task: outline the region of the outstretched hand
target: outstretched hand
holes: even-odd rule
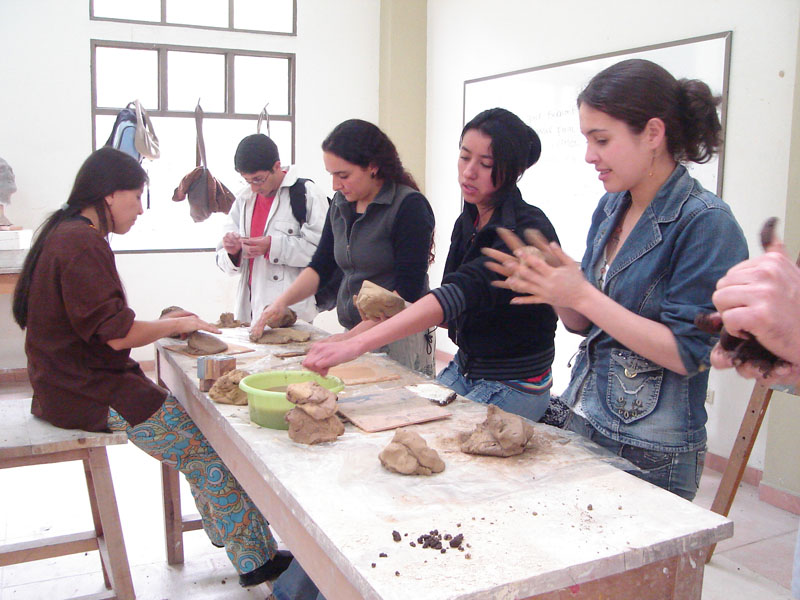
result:
[[[329,369],[339,364],[355,359],[363,353],[358,343],[351,339],[340,341],[321,341],[316,343],[311,346],[302,364],[304,368],[318,373],[323,376],[327,375]]]

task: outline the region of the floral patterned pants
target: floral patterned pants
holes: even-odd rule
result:
[[[275,553],[277,549],[267,522],[193,421],[174,397],[169,395],[159,410],[147,420],[133,427],[114,410],[110,409],[108,424],[111,430],[125,432],[132,443],[161,462],[177,469],[185,475],[202,519],[204,530],[214,544],[225,547],[228,556],[239,574],[250,572],[267,562]]]

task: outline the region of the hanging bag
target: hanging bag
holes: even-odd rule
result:
[[[202,124],[203,112],[199,102],[194,112],[197,132],[196,157],[196,168],[184,177],[174,192],[172,200],[177,202],[187,198],[190,206],[190,215],[195,222],[200,222],[205,220],[214,212],[228,213],[235,199],[234,194],[225,186],[213,177],[207,167],[204,139],[202,132]]]
[[[136,117],[136,124],[134,140],[135,147],[141,156],[154,160],[160,158],[159,141],[150,118],[138,99],[134,101]]]

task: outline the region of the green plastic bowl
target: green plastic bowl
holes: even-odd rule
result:
[[[243,378],[238,385],[247,395],[251,421],[261,426],[273,429],[288,430],[288,424],[284,418],[285,414],[296,405],[286,400],[286,388],[289,384],[314,381],[333,392],[337,393],[344,389],[344,384],[341,379],[333,376],[324,377],[314,372],[303,370],[293,371],[271,371],[252,374]]]

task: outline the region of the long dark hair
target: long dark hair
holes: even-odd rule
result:
[[[339,124],[331,131],[322,143],[322,150],[363,168],[372,166],[377,168],[376,177],[394,183],[406,185],[418,191],[419,188],[413,177],[404,167],[394,144],[384,132],[372,123],[358,119],[350,119]]]
[[[124,152],[108,147],[102,147],[91,154],[84,162],[77,174],[71,192],[65,205],[50,215],[37,230],[35,239],[25,259],[14,293],[12,309],[15,321],[24,330],[27,324],[29,297],[33,273],[47,239],[59,224],[76,216],[85,208],[94,207],[99,218],[102,234],[107,235],[114,226],[109,227],[107,218],[105,198],[117,191],[135,190],[141,188],[147,180],[146,172],[136,160]]]
[[[722,143],[722,129],[716,109],[721,97],[713,95],[707,84],[697,79],[676,79],[660,65],[643,59],[630,59],[615,64],[595,75],[576,100],[579,107],[584,103],[612,117],[625,122],[634,133],[640,133],[651,118],[660,118],[665,124],[668,151],[677,162],[705,163],[711,159]]]
[[[493,162],[492,173],[492,182],[498,188],[497,193],[501,193],[517,183],[520,178],[528,168],[537,162],[541,154],[541,142],[535,130],[523,122],[517,115],[503,108],[491,108],[483,111],[470,120],[463,128],[459,142],[461,143],[465,134],[470,130],[474,129],[491,138],[491,145]]]

